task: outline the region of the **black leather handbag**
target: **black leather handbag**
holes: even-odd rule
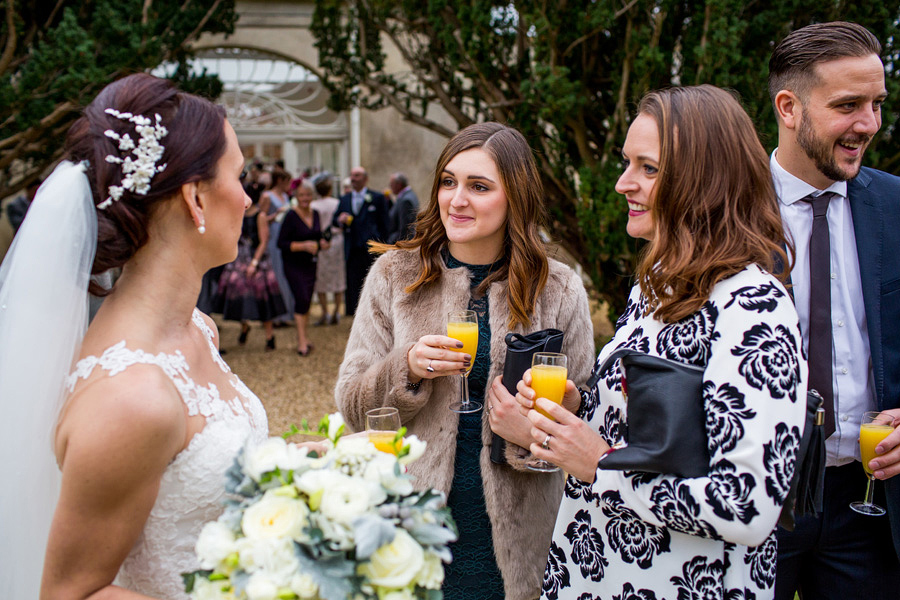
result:
[[[615,360],[621,360],[622,387],[628,406],[627,424],[623,424],[626,446],[606,456],[599,464],[600,468],[611,470],[632,470],[692,477],[706,476],[709,468],[709,457],[705,421],[705,412],[702,398],[703,368],[649,355],[629,348],[622,348],[613,352],[589,380],[589,386],[595,384],[599,374],[605,373]]]
[[[564,332],[557,329],[545,329],[525,335],[517,333],[508,333],[505,338],[507,349],[502,378],[505,387],[510,394],[515,395],[517,391],[517,385],[526,370],[531,367],[533,355],[538,352],[561,352]],[[492,462],[499,464],[507,464],[505,457],[506,441],[497,434],[493,434],[490,457]]]
[[[709,457],[702,390],[704,369],[626,348],[615,350],[592,374],[587,385],[592,388],[617,358],[621,360],[622,388],[628,407],[627,425],[623,423],[625,446],[609,454],[598,465],[606,470],[641,471],[691,477],[707,476],[709,469]],[[821,511],[825,460],[822,398],[814,389],[807,393],[806,418],[790,490],[777,523],[788,530],[793,530],[795,516],[814,515]]]

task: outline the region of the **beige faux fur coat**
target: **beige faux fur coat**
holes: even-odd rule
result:
[[[406,389],[408,378],[407,351],[424,334],[444,334],[446,313],[467,308],[470,293],[468,269],[444,269],[439,282],[408,295],[403,289],[418,278],[418,252],[395,250],[378,257],[366,279],[339,374],[335,392],[337,405],[350,426],[357,431],[365,429],[365,411],[382,406],[396,406],[408,431],[429,443],[424,456],[409,467],[418,488],[432,487],[448,493],[453,475],[458,415],[447,408],[459,392],[457,379],[449,377],[423,380],[417,392]],[[487,512],[491,522],[495,553],[508,600],[525,600],[538,597],[563,484],[562,473],[546,474],[526,471],[512,444],[507,445],[507,457],[513,460],[513,467],[490,462],[491,429],[484,413],[480,464]],[[593,331],[586,292],[579,277],[569,267],[550,259],[548,283],[536,303],[530,327],[525,333],[553,327],[565,331],[563,352],[568,355],[569,376],[578,386],[584,385],[594,361]],[[491,341],[489,382],[502,373],[506,349],[504,340],[509,316],[505,282],[496,282],[489,287]]]

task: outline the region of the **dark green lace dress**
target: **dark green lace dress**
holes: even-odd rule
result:
[[[481,436],[483,415],[481,411],[475,413],[461,414],[458,431],[453,482],[448,498],[448,503],[459,530],[459,540],[450,546],[453,553],[453,561],[446,569],[443,590],[445,600],[504,599],[503,582],[494,556],[491,527],[485,504],[480,464],[480,457],[483,445]],[[483,404],[490,367],[490,353],[491,333],[489,326],[489,314],[488,295],[475,298],[475,288],[500,264],[484,265],[467,265],[445,253],[444,258],[449,268],[467,268],[470,272],[470,284],[471,294],[467,309],[475,311],[478,317],[479,339],[475,360],[469,376],[469,397]]]

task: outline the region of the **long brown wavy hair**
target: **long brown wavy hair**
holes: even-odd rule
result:
[[[732,93],[710,85],[678,87],[649,93],[640,102],[638,113],[649,116],[656,122],[660,140],[660,162],[651,214],[655,228],[654,238],[647,246],[638,268],[638,280],[656,318],[669,323],[683,319],[700,309],[717,283],[754,263],[771,272],[778,263],[787,267],[781,271],[789,274],[794,252],[784,233],[767,157],[750,119]]]
[[[510,313],[508,327],[529,326],[536,298],[545,288],[549,270],[546,249],[538,232],[546,217],[543,188],[531,149],[519,131],[495,122],[473,124],[463,129],[450,139],[437,160],[429,204],[417,215],[414,238],[390,245],[374,243],[369,244],[373,252],[382,253],[392,249],[418,251],[420,259],[419,277],[404,290],[409,293],[439,280],[442,272],[441,250],[449,243],[441,218],[437,197],[444,168],[457,154],[472,149],[481,149],[493,159],[500,176],[500,182],[508,203],[506,228],[501,266],[490,274],[477,289],[477,293],[484,294],[492,282],[507,279],[507,297]]]

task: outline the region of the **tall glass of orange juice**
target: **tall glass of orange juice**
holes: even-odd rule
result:
[[[463,349],[454,349],[471,356],[470,364],[466,371],[460,374],[461,386],[460,400],[450,404],[450,410],[459,413],[472,413],[481,410],[483,404],[469,399],[468,384],[468,377],[475,360],[478,344],[478,324],[476,312],[470,310],[452,311],[447,314],[447,336],[463,343]]]
[[[869,466],[869,461],[876,457],[875,450],[878,444],[894,431],[892,424],[893,418],[878,411],[870,411],[863,414],[860,430],[859,439],[862,463],[868,479],[865,500],[852,502],[849,507],[856,512],[866,515],[879,516],[886,514],[886,510],[873,502],[874,475]]]
[[[536,393],[535,398],[545,398],[560,405],[564,395],[567,377],[567,356],[559,353],[535,353],[532,359],[531,375],[532,381],[531,387]],[[526,463],[527,468],[541,472],[553,472],[559,470],[556,466],[546,461],[538,459],[532,459]],[[553,418],[540,408],[534,408],[540,413],[548,418]]]
[[[403,442],[397,439],[401,425],[398,408],[392,407],[382,407],[366,411],[366,426],[368,439],[379,451],[387,453],[398,454]]]

